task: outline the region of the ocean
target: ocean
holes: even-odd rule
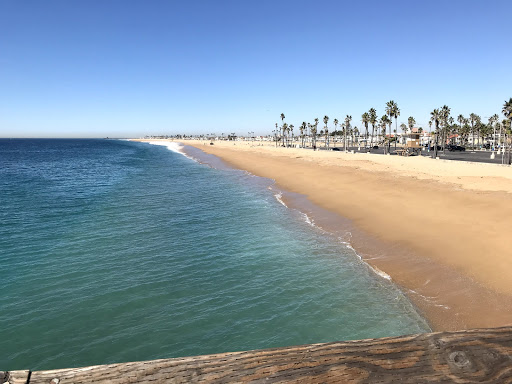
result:
[[[184,152],[177,143],[162,145],[116,140],[86,139],[0,139],[0,370],[63,368],[335,341],[400,335],[429,331],[428,324],[396,286],[363,262],[347,242],[317,227],[308,216],[298,210],[286,207],[271,181],[207,161],[198,161]]]

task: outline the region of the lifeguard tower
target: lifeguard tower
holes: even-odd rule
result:
[[[420,144],[420,134],[418,133],[411,133],[407,134],[405,146],[401,149],[396,151],[397,155],[408,156],[420,155],[421,153],[422,148]]]

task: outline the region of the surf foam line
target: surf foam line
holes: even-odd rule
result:
[[[167,147],[170,151],[177,153],[184,156],[185,157],[199,163],[199,161],[193,157],[188,155],[183,149],[184,147],[183,145],[177,142],[149,141],[148,144],[155,145],[163,146]]]
[[[283,193],[279,192],[275,194],[274,195],[274,196],[278,202],[282,204],[284,207],[288,208],[288,207],[284,202],[282,199],[282,194]]]

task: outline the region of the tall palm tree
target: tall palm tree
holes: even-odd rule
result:
[[[312,124],[308,122],[307,125],[308,130],[307,133],[308,137],[312,144],[312,131],[311,133]]]
[[[313,145],[313,149],[316,150],[316,138],[319,121],[319,119],[317,118],[314,119],[315,122],[313,126],[312,127]]]
[[[288,130],[288,125],[287,123],[283,123],[282,126],[282,128],[283,146],[287,147],[286,146],[286,134]]]
[[[373,139],[374,135],[375,127],[377,123],[377,113],[375,109],[373,108],[371,108],[368,113],[369,113],[369,121],[371,125],[372,123],[372,134],[371,138],[370,149],[373,147]]]
[[[495,114],[490,117],[489,117],[488,121],[491,129],[493,132],[492,149],[494,152],[496,145],[496,125],[499,121],[499,116],[496,114]]]
[[[414,126],[416,123],[415,119],[413,119],[415,118],[411,116],[409,117],[408,118],[408,128],[410,132],[411,133],[412,133]]]
[[[442,144],[443,152],[445,151],[445,147],[448,130],[449,123],[450,119],[450,115],[451,109],[446,105],[444,105],[440,110],[441,121],[442,127]]]
[[[283,132],[282,137],[283,142],[283,146],[285,145],[284,142],[285,142],[284,133],[287,127],[284,126],[284,121],[285,117],[284,113],[281,113],[280,116],[281,119],[283,124],[281,128],[282,132]]]
[[[430,126],[433,122],[435,125],[435,131],[434,150],[434,157],[437,157],[437,147],[438,141],[439,127],[441,116],[439,109],[435,109],[429,114],[431,115],[430,124]]]
[[[507,101],[505,101],[502,111],[502,112],[506,118],[508,118],[512,123],[512,98],[511,98]]]
[[[399,115],[400,117],[400,110],[395,101],[393,111],[393,116],[395,119],[395,149],[396,151],[397,141],[397,119]]]
[[[462,136],[463,126],[464,120],[465,122],[465,117],[461,114],[459,114],[457,118],[457,120],[460,126],[459,136]]]
[[[347,134],[347,130],[351,129],[350,128],[350,123],[352,119],[352,116],[348,115],[346,115],[345,120],[344,138],[344,149],[346,152],[347,148],[347,139],[346,141]]]
[[[365,127],[365,136],[366,142],[368,139],[368,125],[370,121],[370,116],[368,112],[366,112],[362,114],[362,121]]]
[[[389,121],[390,139],[392,134],[391,129],[392,118],[394,117],[395,119],[395,134],[397,131],[397,118],[400,114],[400,111],[396,102],[392,100],[386,103],[386,113],[389,117]],[[396,136],[395,138],[395,150],[396,148]],[[390,141],[389,142],[389,148],[390,146]]]
[[[333,121],[333,122],[335,126],[334,137],[333,135],[334,139],[334,143],[333,146],[336,147],[336,141],[337,127],[339,123],[338,119],[336,117]]]
[[[323,119],[323,121],[325,125],[325,145],[328,149],[329,146],[328,139],[328,128],[327,124],[329,120],[329,118],[326,114]]]
[[[502,112],[503,114],[508,120],[507,126],[512,126],[512,98],[511,98],[507,101],[505,101],[503,107]],[[510,156],[510,146],[509,144],[508,155],[508,159],[507,163],[510,164],[511,161]]]
[[[301,143],[301,147],[304,148],[305,144],[304,145],[305,139],[305,133],[307,126],[306,127],[306,122],[302,122],[302,123],[300,127]]]
[[[294,136],[293,135],[293,131],[294,125],[292,124],[290,124],[288,128],[289,130],[290,133],[291,131],[291,146],[293,146],[293,140]]]
[[[392,121],[391,120],[387,115],[383,115],[380,120],[380,124],[381,126],[384,143],[384,151],[385,153],[389,153],[390,147],[390,138],[389,141],[386,137],[386,129],[389,124],[390,130],[391,133],[391,125]],[[390,136],[391,138],[391,134],[390,132]],[[388,146],[388,148],[385,147]]]
[[[410,116],[409,118],[408,116],[408,127],[411,131],[412,133],[412,128],[413,130],[415,123],[416,125],[416,122],[414,118],[415,117]]]
[[[431,132],[432,124],[432,120],[429,120],[428,124],[429,126],[429,138],[428,147],[428,151],[430,151],[431,143],[432,139],[431,141]]]
[[[359,137],[360,133],[358,128],[356,126],[353,131],[354,138],[353,141],[355,141],[356,144],[359,144]],[[357,140],[354,139],[357,137]]]
[[[474,133],[475,125],[476,127],[479,123],[481,119],[480,118],[477,114],[471,113],[469,117],[469,121],[471,125],[472,146],[473,150],[475,147]]]
[[[408,127],[405,123],[401,123],[400,127],[403,133],[403,137],[405,137],[407,135]]]

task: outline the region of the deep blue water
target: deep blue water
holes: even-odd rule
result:
[[[308,224],[300,213],[283,207],[268,188],[270,182],[235,170],[210,168],[162,146],[114,140],[14,140],[0,139],[0,370],[61,368],[332,341],[397,335],[427,331],[428,326],[398,289],[362,263],[355,253],[335,238]]]

